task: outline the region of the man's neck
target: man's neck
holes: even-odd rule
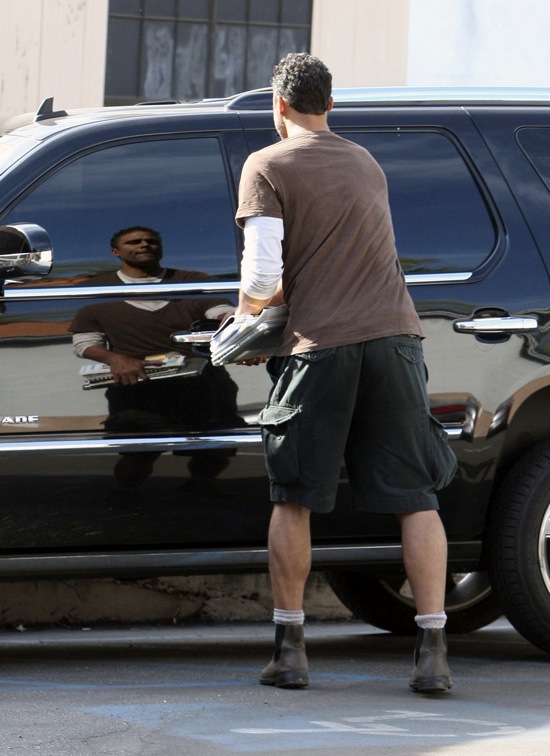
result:
[[[312,133],[324,131],[329,132],[330,130],[328,126],[324,127],[323,126],[315,127],[313,123],[309,128],[302,125],[287,123],[287,129],[286,129],[288,137],[292,137],[310,133]]]
[[[326,112],[318,114],[303,113],[293,108],[285,101],[283,97],[275,95],[274,100],[274,119],[278,132],[282,138],[290,137],[313,132],[330,131],[328,123],[328,114],[333,106],[333,100],[331,96]]]
[[[160,265],[157,265],[146,268],[138,268],[125,264],[121,266],[120,272],[124,275],[133,278],[140,279],[138,278],[160,277],[162,273],[163,269]]]

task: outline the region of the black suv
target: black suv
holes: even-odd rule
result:
[[[274,141],[270,92],[261,90],[223,100],[184,104],[166,103],[65,112],[46,101],[35,115],[5,121],[0,142],[0,276],[4,281],[0,309],[0,467],[2,475],[0,578],[131,577],[266,570],[265,542],[270,508],[257,416],[270,388],[264,367],[221,367],[233,413],[210,412],[210,404],[220,393],[209,361],[175,339],[174,350],[185,353],[189,365],[207,365],[194,426],[169,427],[138,417],[133,424],[109,424],[105,387],[84,390],[88,362],[74,356],[69,328],[79,308],[123,300],[236,298],[242,237],[233,220],[240,169],[248,153]],[[504,614],[528,640],[550,653],[550,207],[550,91],[423,91],[407,90],[336,90],[331,129],[369,149],[387,174],[398,248],[410,290],[423,323],[432,410],[448,432],[460,464],[455,480],[439,497],[449,543],[447,607],[450,632],[469,632]],[[335,513],[313,519],[314,569],[325,571],[335,592],[355,614],[378,627],[397,632],[414,632],[413,606],[403,571],[398,527],[394,518],[352,513],[344,468]],[[141,224],[162,232],[166,266],[203,272],[203,280],[180,283],[98,285],[94,277],[116,268],[109,241],[115,230]],[[118,487],[113,473],[119,460],[155,460],[137,486]],[[184,390],[191,375],[171,376]]]

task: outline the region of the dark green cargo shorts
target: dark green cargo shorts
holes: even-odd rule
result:
[[[268,402],[260,416],[273,502],[293,502],[316,512],[328,512],[333,509],[343,460],[346,464],[355,510],[381,513],[405,513],[439,508],[435,491],[448,484],[456,471],[456,460],[441,424],[430,415],[421,339],[415,336],[401,335],[285,357],[273,357],[266,363],[273,385]]]

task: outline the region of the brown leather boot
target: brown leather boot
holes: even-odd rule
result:
[[[447,643],[445,629],[419,629],[418,631],[413,663],[413,668],[409,685],[413,691],[423,693],[435,693],[446,692],[452,688],[451,674],[447,661]]]
[[[260,677],[260,683],[264,685],[273,685],[277,687],[290,689],[308,687],[308,663],[306,654],[303,625],[288,625],[276,624],[275,649],[272,660],[262,671]]]

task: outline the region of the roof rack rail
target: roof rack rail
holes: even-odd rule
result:
[[[34,120],[36,122],[53,118],[64,117],[68,115],[65,110],[53,111],[53,105],[54,99],[55,98],[51,97],[44,99],[44,100],[39,107],[35,115]]]
[[[136,106],[171,105],[172,104],[181,104],[182,101],[174,99],[166,99],[162,100],[155,100],[139,102],[135,103],[135,107]]]
[[[460,103],[481,104],[496,104],[504,102],[510,102],[530,104],[547,104],[550,100],[550,88],[494,87],[406,87],[366,87],[334,88],[333,93],[335,107],[356,107],[368,105],[372,106],[394,104],[398,105],[423,104],[456,104]],[[272,88],[265,88],[237,94],[226,100],[225,108],[229,110],[270,110],[272,106]]]
[[[229,99],[226,106],[226,110],[271,110],[272,106],[272,88],[263,88],[240,93]]]

